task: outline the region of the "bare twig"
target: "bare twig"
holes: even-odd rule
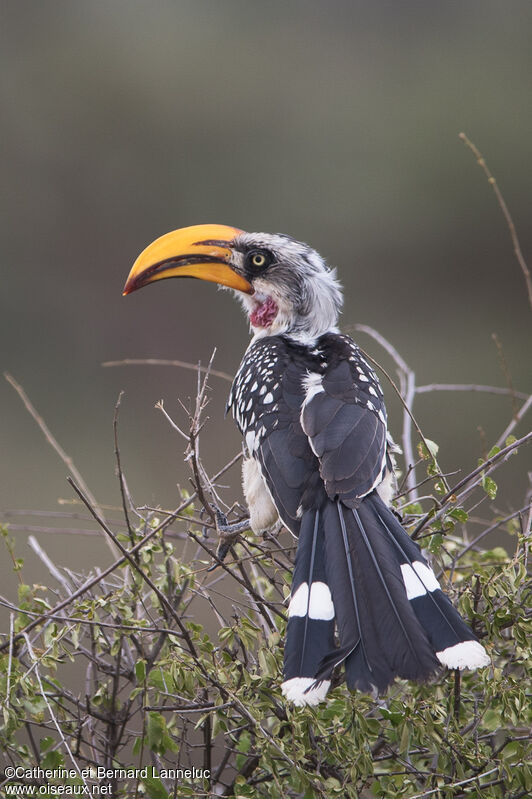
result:
[[[447,384],[436,383],[415,387],[415,394],[449,391],[454,392],[480,392],[508,396],[514,396],[519,399],[526,400],[530,397],[528,394],[511,389],[502,387],[477,384]]]
[[[459,137],[473,153],[477,161],[487,178],[494,191],[497,201],[505,219],[509,230],[513,246],[513,250],[524,277],[530,306],[532,310],[532,278],[521,249],[514,222],[495,178],[489,169],[485,160],[482,154],[473,142],[462,132]]]
[[[84,492],[90,499],[92,505],[97,508],[99,513],[103,516],[103,513],[97,501],[88,488],[82,476],[76,467],[72,459],[64,450],[52,434],[43,419],[32,404],[21,385],[8,373],[4,373],[5,378],[15,390],[18,394],[27,410],[38,425],[48,442],[65,464],[76,481],[82,487]],[[109,547],[114,557],[116,557],[117,551],[109,540],[108,542]]]
[[[492,333],[492,340],[494,341],[502,370],[506,380],[512,402],[512,407],[514,418],[518,408],[517,400],[510,370],[504,351],[502,343],[497,333]]]
[[[155,404],[155,408],[161,411],[173,429],[183,438],[188,442],[189,438],[188,434],[183,431],[174,421],[170,416],[164,407],[164,402],[162,398]]]
[[[194,371],[198,370],[202,372],[227,381],[233,383],[233,376],[228,373],[218,370],[211,369],[208,367],[202,367],[195,364],[179,360],[151,359],[122,359],[124,360],[102,362],[102,367],[113,367],[125,365],[138,365],[161,366],[174,366]]]
[[[496,446],[500,446],[506,442],[507,438],[511,435],[517,424],[521,421],[532,405],[532,396],[531,394],[523,404],[512,420],[499,437],[496,443]]]
[[[135,535],[130,522],[128,510],[128,503],[131,508],[135,507],[129,496],[122,468],[121,461],[118,437],[118,418],[122,397],[124,392],[120,391],[115,407],[113,421],[114,443],[115,455],[122,503],[122,507],[131,545],[134,545],[135,539]]]
[[[29,536],[28,540],[28,544],[39,558],[44,564],[50,573],[63,587],[68,594],[72,594],[72,588],[67,579],[55,565],[51,560],[47,554],[42,548],[34,536]]]

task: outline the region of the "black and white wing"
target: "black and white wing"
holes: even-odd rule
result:
[[[384,504],[376,491],[390,465],[387,450],[386,415],[381,389],[374,371],[351,340],[343,336],[328,336],[323,342],[324,366],[321,372],[311,373],[306,380],[306,396],[301,415],[302,427],[318,460],[328,499],[322,510],[326,578],[333,599],[340,646],[323,659],[316,674],[316,684],[330,680],[333,667],[344,660],[348,685],[364,690],[383,690],[397,677],[419,680],[427,679],[441,663],[451,667],[476,667],[489,662],[486,653],[442,591],[435,576],[416,543],[411,540],[394,515]]]
[[[363,497],[371,493],[382,481],[387,463],[387,439],[386,412],[381,388],[374,371],[353,342],[346,336],[330,335],[323,338],[322,346],[325,362],[322,373],[309,373],[306,382],[307,391],[301,414],[302,427],[320,464],[320,473],[330,500],[340,499],[343,504],[351,508],[357,507]]]

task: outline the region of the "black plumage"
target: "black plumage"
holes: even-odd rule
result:
[[[248,444],[249,456],[256,458],[283,523],[299,538],[293,581],[285,650],[285,695],[300,705],[322,700],[336,666],[344,660],[348,687],[366,691],[382,691],[397,677],[424,681],[446,660],[440,653],[462,642],[476,643],[476,639],[439,587],[420,550],[380,498],[376,491],[391,463],[387,451],[386,415],[381,388],[374,372],[350,338],[330,332],[306,347],[285,336],[262,337],[251,344],[235,379],[228,403]],[[333,642],[335,627],[339,646]]]

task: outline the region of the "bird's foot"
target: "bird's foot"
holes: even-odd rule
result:
[[[210,567],[209,571],[214,570],[225,558],[231,547],[240,534],[246,530],[250,530],[250,523],[248,518],[234,523],[229,523],[226,515],[218,508],[214,507],[213,509],[215,513],[217,531],[219,536],[219,540],[215,556],[217,562]]]

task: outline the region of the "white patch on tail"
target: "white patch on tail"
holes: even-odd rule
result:
[[[436,577],[432,569],[419,561],[414,561],[411,567],[409,564],[401,564],[401,570],[407,594],[407,598],[411,600],[424,595],[428,592],[438,590],[440,586]]]
[[[335,616],[334,606],[330,590],[327,584],[323,582],[313,582],[311,586],[309,608],[309,618],[317,620],[332,620]]]
[[[290,600],[288,612],[289,617],[304,617],[308,614],[309,618],[315,620],[330,620],[334,618],[335,613],[330,590],[327,584],[323,582],[317,581],[311,584],[310,597],[309,600],[308,584],[304,582],[300,584]]]
[[[311,677],[295,677],[283,682],[281,688],[285,698],[297,706],[316,705],[325,700],[330,684],[330,680],[324,680],[316,684],[314,688],[306,690],[317,681]]]
[[[304,582],[299,585],[299,586],[291,598],[288,610],[288,616],[291,617],[296,616],[301,617],[306,615],[308,604],[308,584]]]
[[[483,667],[488,666],[491,662],[488,654],[482,645],[478,642],[473,640],[469,640],[449,647],[439,652],[435,652],[437,657],[441,663],[451,669],[462,669],[467,668],[472,670]]]

